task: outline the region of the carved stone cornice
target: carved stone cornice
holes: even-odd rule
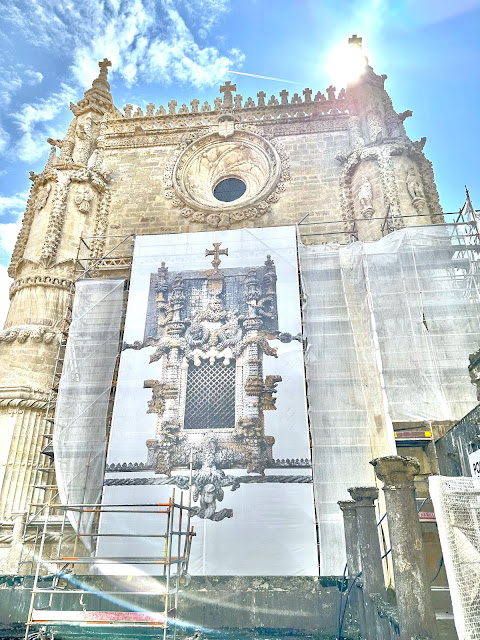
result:
[[[48,400],[48,394],[42,391],[33,389],[30,387],[0,387],[0,407],[3,408],[13,409],[20,408],[28,408],[37,410],[41,410],[45,408]]]
[[[10,300],[20,290],[24,288],[38,286],[51,287],[61,289],[68,291],[70,288],[72,281],[66,278],[59,276],[46,274],[44,275],[36,274],[15,280],[11,286],[9,292]]]
[[[0,343],[11,343],[15,341],[23,343],[30,339],[34,342],[39,343],[51,344],[55,340],[59,340],[61,333],[58,329],[41,325],[20,325],[7,328],[0,332]]]
[[[71,174],[71,182],[87,182],[93,186],[98,192],[103,193],[107,187],[109,179],[109,173],[100,171],[97,169],[85,166],[77,166],[75,170]]]
[[[174,120],[167,125],[157,126],[155,122],[148,118],[143,127],[134,123],[130,126],[129,122],[115,121],[115,126],[110,122],[110,131],[106,135],[104,146],[109,149],[118,148],[140,148],[154,146],[168,146],[182,143],[182,138],[187,131],[207,134],[214,127],[218,124],[219,114],[213,114],[208,118],[197,118],[190,121]],[[277,118],[273,116],[265,119],[260,113],[257,120],[254,113],[250,113],[248,118],[234,118],[239,123],[258,125],[259,132],[264,131],[276,136],[306,134],[327,131],[347,130],[349,114],[341,113],[321,115],[313,113],[296,114],[292,116],[285,114]]]

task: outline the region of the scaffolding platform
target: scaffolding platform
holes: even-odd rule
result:
[[[195,533],[191,524],[191,497],[189,492],[188,504],[183,504],[183,492],[179,502],[175,502],[175,489],[168,503],[116,504],[65,505],[50,502],[46,508],[36,564],[36,569],[26,627],[25,640],[29,640],[32,626],[83,625],[93,626],[118,625],[125,627],[159,627],[163,629],[163,638],[167,637],[167,629],[172,629],[175,639],[178,604],[178,596],[181,586],[187,579],[191,544]],[[122,536],[125,534],[99,533],[98,528],[99,519],[103,513],[148,512],[158,514],[164,526],[163,533],[145,534],[140,538],[165,538],[164,553],[159,557],[97,557],[94,552],[88,556],[62,554],[68,512],[95,514],[92,532],[88,534],[90,539],[97,540],[102,537]],[[76,565],[87,565],[92,568],[96,567],[107,577],[109,566],[125,565],[125,574],[134,573],[136,568],[140,570],[146,565],[163,565],[163,574],[159,579],[151,577],[148,590],[132,589],[132,584],[128,577],[124,584],[117,582],[115,590],[92,589],[82,583],[80,575],[72,575]],[[49,531],[49,513],[63,511],[63,518],[55,558],[44,557],[45,545]],[[152,595],[158,603],[158,610],[151,610]],[[82,534],[77,534],[73,548],[76,549]],[[97,610],[102,602],[109,605],[103,610]],[[93,607],[89,608],[89,596],[94,598]],[[72,596],[76,597],[75,604],[70,600]],[[53,571],[50,575],[44,576],[46,571]],[[142,599],[149,598],[142,607]],[[112,603],[118,610],[111,610]]]

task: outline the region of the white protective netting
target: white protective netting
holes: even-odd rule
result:
[[[348,245],[299,246],[299,252],[304,296],[304,325],[307,342],[307,378],[313,450],[314,484],[320,537],[321,571],[323,575],[342,573],[344,562],[341,514],[336,501],[348,498],[347,487],[374,483],[373,469],[368,463],[372,458],[395,452],[392,422],[412,423],[460,419],[476,405],[476,394],[468,374],[468,357],[480,344],[480,315],[479,276],[476,268],[477,246],[464,247],[451,237],[448,225],[401,229],[376,242]]]
[[[106,420],[115,362],[118,354],[123,301],[124,280],[114,279],[84,279],[77,282],[70,328],[56,406],[53,442],[56,476],[60,497],[62,504],[89,504],[98,502],[102,491],[105,463],[106,439]],[[84,514],[79,522],[78,512],[68,511],[69,520],[79,533],[88,534],[92,519]],[[90,538],[83,538],[88,544]]]
[[[457,633],[460,640],[480,640],[480,479],[461,477],[450,477],[434,476],[429,478],[430,493],[435,510],[436,518],[450,590]]]

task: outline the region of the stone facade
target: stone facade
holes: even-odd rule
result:
[[[194,99],[187,105],[170,101],[166,108],[148,104],[145,111],[127,105],[122,113],[114,104],[107,78],[108,60],[102,61],[98,78],[77,104],[70,104],[74,117],[62,141],[49,139],[52,148],[44,170],[39,174],[31,173],[32,187],[9,270],[14,280],[10,293],[11,305],[4,330],[0,334],[0,418],[2,445],[0,508],[0,544],[7,545],[12,538],[14,519],[25,512],[32,497],[43,427],[42,418],[51,380],[80,235],[93,236],[182,232],[245,227],[265,227],[292,224],[309,215],[302,227],[306,242],[347,241],[352,222],[356,221],[359,240],[379,239],[388,209],[398,225],[415,224],[415,213],[426,214],[426,223],[443,220],[431,166],[423,153],[424,139],[415,143],[407,137],[403,122],[412,112],[396,113],[384,86],[386,75],[378,76],[369,65],[361,79],[341,92],[330,86],[325,94],[308,89],[291,95],[285,90],[270,98],[260,90],[255,99],[242,97],[230,82],[221,87],[222,97],[210,104]],[[212,191],[218,181],[232,176],[246,183],[245,194],[233,202],[215,201]],[[95,256],[102,256],[117,240],[99,237],[90,241]],[[338,235],[317,235],[332,230]]]

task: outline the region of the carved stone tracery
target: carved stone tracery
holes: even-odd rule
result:
[[[205,223],[212,227],[228,227],[233,223],[262,216],[270,210],[270,203],[278,200],[279,194],[285,190],[285,181],[290,177],[288,157],[281,144],[240,127],[234,129],[220,128],[219,132],[210,134],[198,139],[195,134],[190,136],[190,142],[179,148],[165,166],[164,180],[165,196],[172,199],[173,204],[181,209],[181,215],[195,222]],[[230,177],[240,178],[246,185],[246,192],[239,198],[231,202],[218,201],[213,194],[214,187],[222,180]],[[233,126],[233,122],[222,117],[224,122]]]

